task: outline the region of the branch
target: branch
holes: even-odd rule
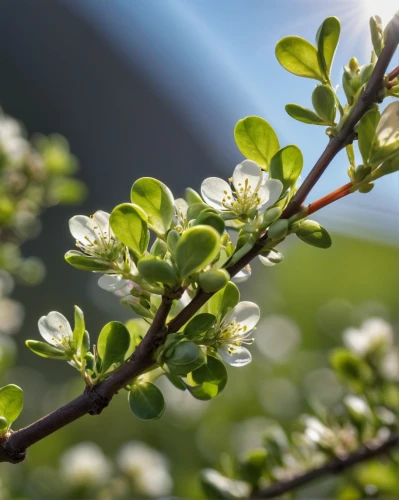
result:
[[[0,442],[0,462],[19,463],[25,458],[26,448],[37,442],[86,414],[98,415],[105,408],[116,393],[133,379],[154,365],[154,353],[164,342],[168,333],[175,333],[214,295],[200,290],[191,302],[165,328],[165,324],[173,299],[164,297],[162,303],[148,332],[133,354],[117,372],[90,390],[85,389],[84,393],[59,409],[28,426],[4,437]],[[354,126],[378,98],[378,94],[382,87],[384,75],[399,42],[399,14],[397,14],[386,28],[387,36],[385,45],[366,88],[353,108],[339,134],[332,138],[321,156],[283,213],[281,218],[288,218],[300,211],[304,201],[311,190],[338,152],[355,139]],[[227,269],[232,277],[236,274],[258,255],[268,241],[267,232],[257,240],[253,248],[238,261]]]
[[[264,489],[256,490],[252,493],[251,498],[273,498],[278,497],[323,476],[337,474],[360,463],[376,457],[385,453],[389,450],[399,445],[399,433],[394,433],[386,440],[375,446],[363,446],[351,454],[343,458],[338,458],[318,468],[312,469],[304,474],[287,481],[274,484]]]
[[[123,364],[121,368],[102,382],[95,386],[91,390],[87,389],[79,396],[62,407],[28,426],[6,436],[0,443],[0,462],[18,463],[24,460],[27,448],[86,414],[97,415],[105,408],[116,393],[133,379],[140,375],[154,364],[154,353],[164,343],[167,332],[165,323],[173,302],[173,298],[163,297],[162,302],[146,335],[130,358]]]

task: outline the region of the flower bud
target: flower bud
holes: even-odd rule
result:
[[[283,238],[287,235],[289,223],[287,219],[279,219],[272,223],[272,224],[269,228],[268,232],[268,236],[273,240],[278,240]]]

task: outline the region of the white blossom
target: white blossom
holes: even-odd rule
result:
[[[346,347],[361,356],[366,356],[377,351],[382,352],[387,352],[392,347],[394,338],[393,335],[393,330],[390,324],[381,318],[370,318],[363,322],[360,329],[350,328],[344,331],[343,338]]]
[[[215,345],[221,358],[227,363],[235,367],[243,366],[251,362],[252,358],[251,353],[242,344],[251,345],[255,339],[249,337],[259,320],[260,316],[260,312],[259,308],[255,303],[244,301],[238,304],[233,309],[222,321],[219,329],[216,335],[216,340]]]
[[[117,463],[121,471],[125,474],[130,477],[139,494],[141,494],[152,497],[158,497],[170,494],[173,484],[169,471],[169,467],[165,458],[162,454],[143,443],[136,441],[132,441],[123,445],[120,450],[117,457]]]
[[[61,458],[60,471],[67,484],[75,486],[99,486],[104,484],[111,478],[111,464],[102,451],[96,444],[89,442],[83,442],[71,448],[64,453]]]
[[[235,168],[232,178],[230,179],[231,187],[225,180],[215,177],[211,177],[204,180],[201,187],[202,197],[208,205],[222,212],[231,212],[235,214],[239,217],[244,216],[255,217],[258,213],[262,213],[277,202],[281,194],[283,187],[281,181],[274,179],[268,179],[257,164],[250,160],[245,160]]]
[[[69,322],[60,312],[52,311],[47,316],[43,316],[39,319],[38,324],[39,331],[44,340],[53,346],[61,350],[68,351],[73,350],[73,333]]]

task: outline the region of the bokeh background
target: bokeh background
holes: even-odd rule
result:
[[[68,219],[77,213],[91,214],[99,208],[110,212],[115,205],[128,200],[131,183],[140,176],[154,176],[166,183],[178,197],[187,185],[198,189],[202,180],[211,174],[227,177],[242,159],[232,137],[235,122],[246,115],[259,115],[269,121],[277,131],[282,145],[295,143],[304,151],[306,176],[327,141],[324,130],[293,121],[283,110],[289,101],[309,107],[314,82],[294,77],[279,66],[273,54],[276,41],[292,33],[311,40],[323,18],[334,14],[342,21],[342,37],[331,77],[339,85],[343,67],[354,54],[362,64],[368,61],[371,50],[367,22],[370,14],[370,1],[284,0],[10,0],[0,0],[0,64],[0,104],[4,111],[24,123],[29,133],[60,133],[66,136],[81,165],[79,177],[89,185],[89,196],[81,207],[56,207],[44,213],[41,237],[26,244],[23,252],[40,256],[47,266],[47,277],[38,288],[17,288],[13,296],[26,306],[25,323],[15,339],[18,344],[18,364],[2,376],[2,383],[16,383],[26,391],[26,406],[17,424],[21,427],[66,402],[83,388],[67,364],[38,359],[23,346],[26,338],[37,338],[37,318],[55,309],[72,319],[74,303],[84,310],[88,329],[93,337],[110,320],[126,321],[133,315],[112,296],[96,286],[96,277],[69,267],[62,256],[74,244],[68,230]],[[399,243],[399,175],[383,178],[369,195],[356,194],[327,208],[316,218],[332,232],[333,246],[328,251],[315,249],[293,239],[283,244],[284,262],[272,269],[253,264],[253,278],[242,287],[242,298],[259,302],[264,316],[256,332],[253,363],[242,369],[230,368],[228,388],[211,403],[198,402],[172,388],[166,388],[167,411],[159,422],[141,423],[131,415],[122,393],[98,419],[87,416],[34,446],[22,468],[4,466],[7,474],[30,479],[32,498],[57,498],[57,484],[52,484],[47,471],[57,467],[66,448],[82,441],[95,441],[112,463],[124,442],[138,439],[164,454],[169,461],[175,496],[200,497],[197,470],[218,462],[223,452],[241,452],[260,443],[262,431],[272,418],[289,428],[293,418],[308,407],[308,398],[316,396],[329,406],[342,399],[342,390],[328,367],[328,350],[341,343],[342,330],[372,316],[384,317],[398,327]],[[346,182],[347,157],[340,155],[314,190],[314,200]],[[390,2],[380,2],[384,22]]]

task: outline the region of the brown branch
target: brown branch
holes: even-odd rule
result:
[[[165,327],[165,322],[171,307],[172,299],[164,297],[162,303],[148,332],[133,354],[118,371],[92,389],[85,392],[61,408],[26,427],[4,437],[0,442],[0,462],[18,463],[24,459],[28,447],[86,414],[99,414],[106,407],[113,396],[130,381],[154,365],[154,353],[164,343],[167,333],[177,332],[206,302],[213,294],[200,290],[190,303]],[[381,89],[385,72],[399,42],[399,15],[396,15],[387,27],[386,43],[365,90],[353,108],[339,134],[331,139],[325,150],[296,194],[283,213],[281,218],[288,218],[300,211],[306,197],[337,153],[355,138],[354,127],[372,104],[378,100],[378,94]],[[258,255],[268,241],[267,231],[255,244],[253,248],[237,262],[227,268],[232,278],[236,274]]]
[[[373,446],[363,446],[354,452],[342,458],[338,458],[318,468],[312,469],[301,475],[287,481],[277,483],[260,490],[256,490],[252,493],[251,498],[273,498],[278,497],[297,488],[328,475],[337,474],[353,466],[381,455],[393,448],[399,446],[399,433],[394,433],[388,439],[377,445]]]

